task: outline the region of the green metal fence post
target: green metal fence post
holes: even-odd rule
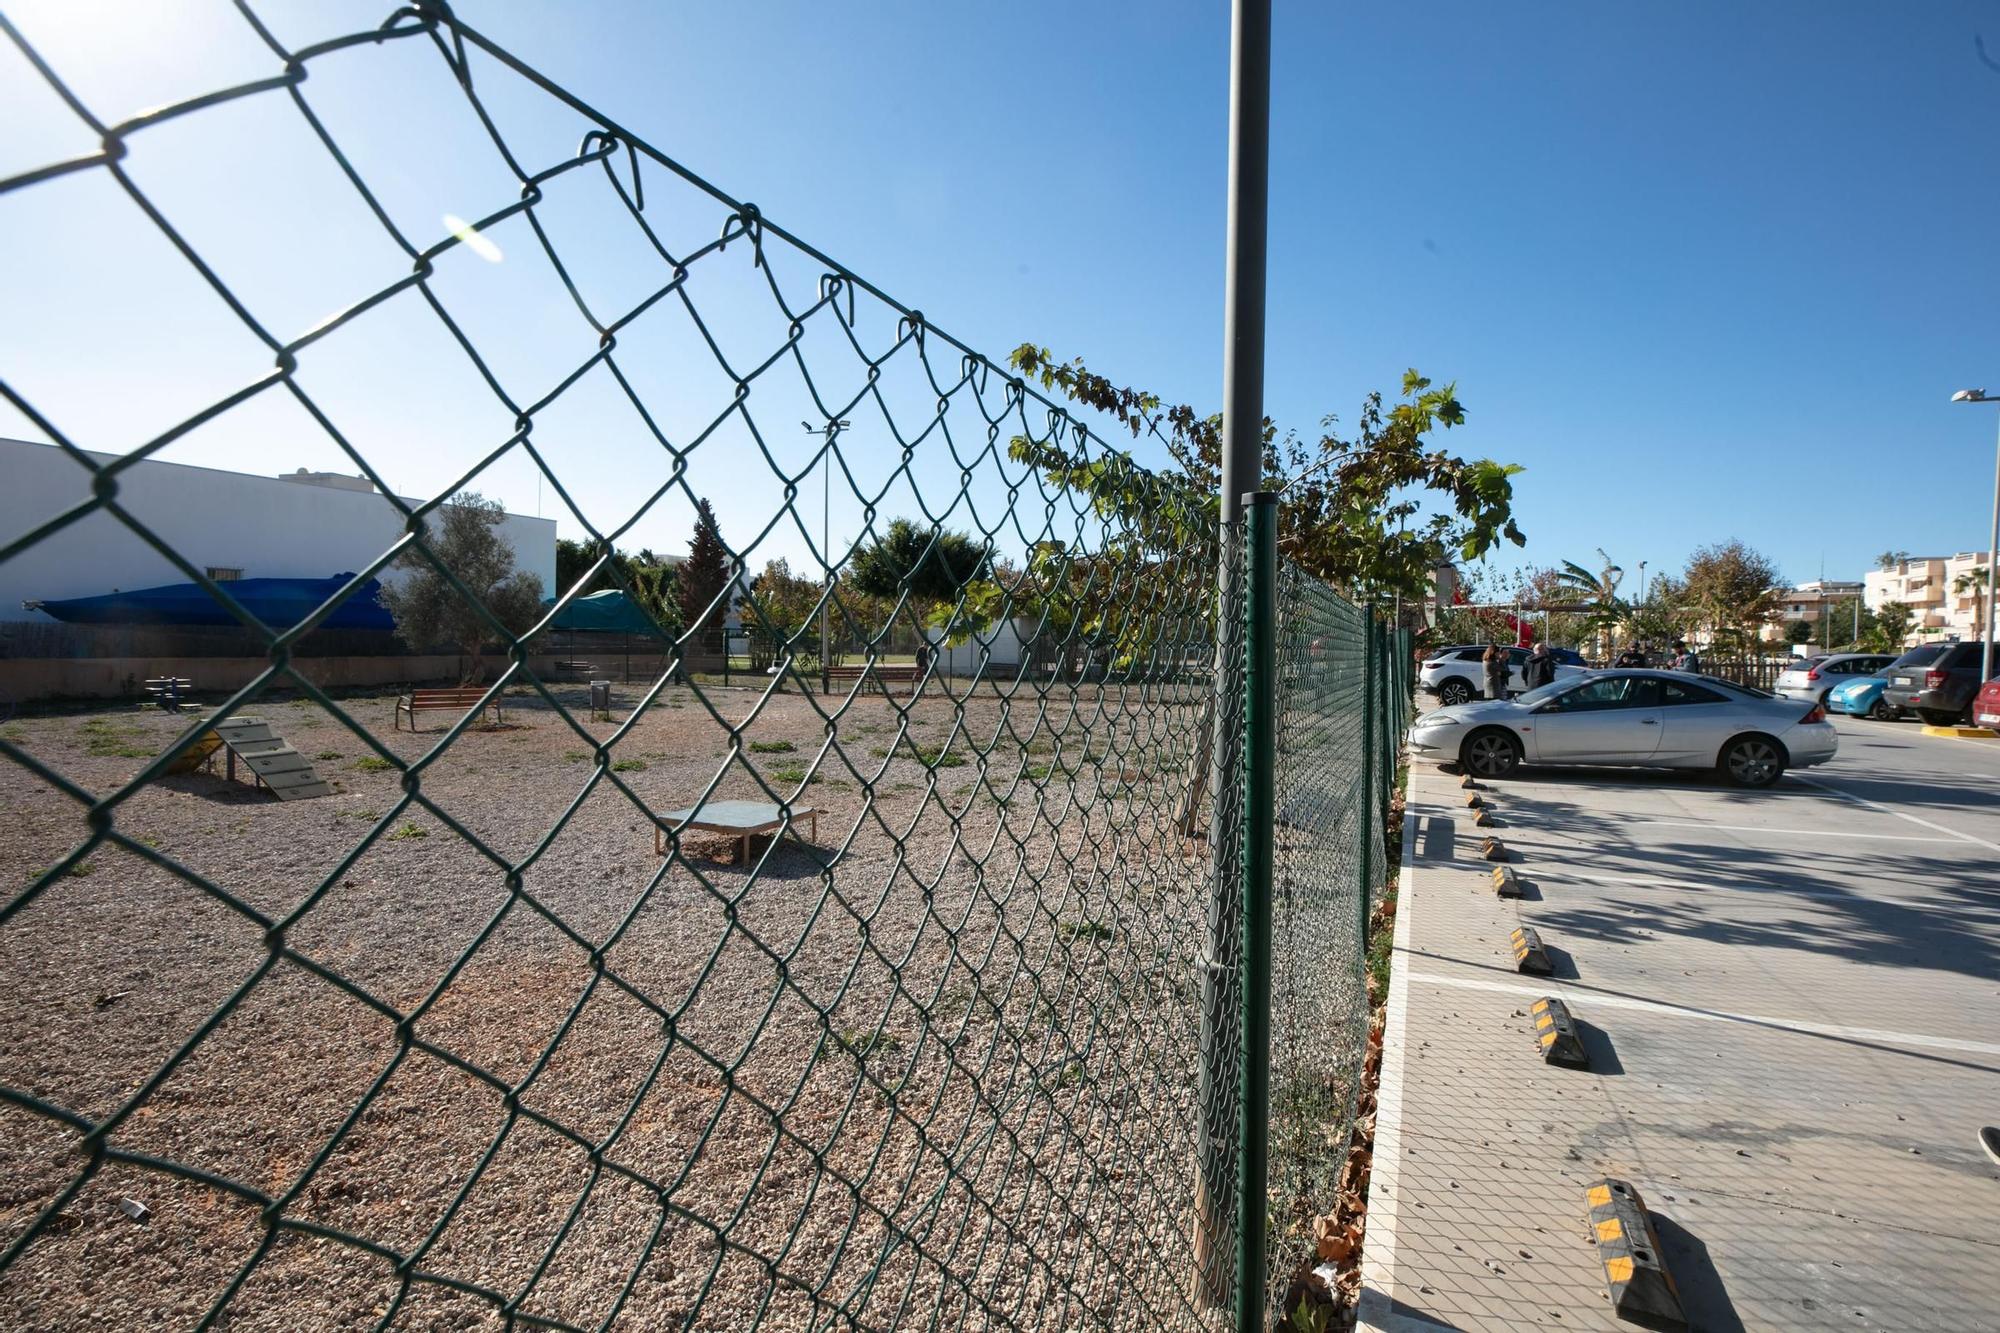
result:
[[[1240,865],[1242,897],[1241,1080],[1237,1206],[1236,1326],[1239,1333],[1263,1333],[1265,1326],[1272,931],[1272,879],[1275,841],[1277,529],[1275,494],[1260,492],[1246,497],[1246,542],[1243,819]]]
[[[1374,838],[1377,730],[1375,682],[1379,663],[1376,627],[1372,611],[1366,620],[1363,638],[1364,654],[1364,710],[1360,801],[1361,820],[1358,831],[1359,853],[1358,917],[1359,936],[1364,954],[1368,945],[1370,911],[1375,869],[1373,851]]]

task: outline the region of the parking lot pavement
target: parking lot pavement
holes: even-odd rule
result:
[[[2000,1171],[1976,1142],[1979,1126],[2000,1122],[2000,744],[1926,739],[1912,726],[1842,719],[1840,757],[1764,792],[1739,792],[1703,776],[1620,770],[1526,771],[1485,791],[1527,893],[1520,901],[1497,899],[1456,779],[1427,764],[1413,769],[1364,1269],[1363,1328],[1618,1329],[1586,1222],[1585,1186],[1606,1174],[1633,1181],[1652,1208],[1693,1328],[2000,1330]],[[1527,1007],[1542,994],[1562,996],[1584,1026],[1590,1071],[1544,1065],[1535,1046]],[[1554,979],[1517,974],[1508,935],[1520,923],[1537,927],[1557,966]]]

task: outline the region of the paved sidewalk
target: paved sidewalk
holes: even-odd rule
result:
[[[1630,1329],[1611,1313],[1585,1217],[1584,1186],[1605,1174],[1632,1180],[1652,1207],[1693,1328],[2000,1330],[2000,1171],[1977,1147],[1975,1130],[2000,1118],[2000,777],[1930,778],[1935,743],[1903,774],[1874,763],[1850,784],[1837,764],[1763,793],[1739,793],[1695,777],[1627,772],[1527,774],[1486,791],[1529,894],[1520,902],[1496,898],[1457,779],[1425,764],[1413,770],[1364,1267],[1364,1329]],[[1541,994],[1561,995],[1585,1026],[1591,1071],[1544,1065],[1534,1045],[1527,1007]],[[1517,975],[1507,940],[1516,924],[1536,925],[1558,966],[1555,980]]]

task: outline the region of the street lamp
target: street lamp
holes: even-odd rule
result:
[[[1989,543],[1980,681],[1990,680],[1993,674],[1994,624],[1996,584],[2000,584],[2000,532],[2000,441],[1996,441],[1995,487],[1993,517]],[[1951,401],[1974,403],[2000,402],[2000,399],[1989,397],[1983,389],[1965,389],[1952,394]]]
[[[823,695],[829,688],[829,646],[828,606],[833,578],[830,545],[830,479],[834,458],[834,442],[839,431],[852,425],[849,419],[830,420],[824,427],[816,427],[806,420],[801,423],[807,433],[822,434],[826,444],[821,463],[823,478],[822,556],[825,588],[820,609],[820,659]]]

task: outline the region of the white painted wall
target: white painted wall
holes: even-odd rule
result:
[[[1011,672],[1019,667],[1023,653],[1023,621],[1011,620],[995,626],[988,637],[970,636],[961,644],[954,646],[944,644],[942,631],[930,630],[926,634],[936,646],[938,670],[943,674],[956,677],[969,677],[984,671],[989,674],[1004,670]]]
[[[401,514],[381,495],[172,463],[144,461],[120,474],[117,501],[196,566],[241,569],[244,577],[325,577],[362,568],[396,541],[404,528]],[[50,620],[21,606],[23,601],[76,598],[186,581],[184,575],[111,515],[97,511],[0,563],[0,620]],[[0,544],[7,543],[90,498],[89,473],[55,447],[0,438]],[[555,593],[556,520],[508,514],[498,530],[514,551],[517,567],[540,576],[546,596]],[[91,455],[107,463],[113,455]]]

